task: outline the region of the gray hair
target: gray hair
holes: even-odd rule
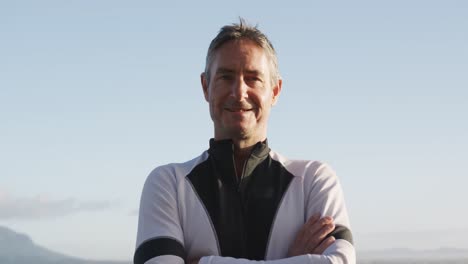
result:
[[[211,42],[207,52],[205,70],[205,74],[208,84],[210,80],[210,69],[216,50],[229,41],[234,41],[243,39],[247,39],[253,41],[264,50],[270,63],[271,80],[274,85],[280,78],[277,56],[272,44],[264,33],[263,33],[255,26],[249,25],[243,18],[239,18],[239,24],[226,25],[222,27],[216,37]]]

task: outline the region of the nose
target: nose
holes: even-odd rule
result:
[[[231,96],[240,101],[244,98],[248,97],[247,96],[247,92],[248,86],[245,82],[243,77],[241,76],[238,78],[236,78],[236,81],[232,83],[231,92]]]

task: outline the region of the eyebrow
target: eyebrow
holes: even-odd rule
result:
[[[231,74],[236,72],[235,71],[231,69],[221,67],[216,70],[216,74],[220,74],[229,73]]]
[[[264,77],[264,73],[260,71],[256,70],[246,70],[244,71],[248,74],[255,75],[260,77]]]

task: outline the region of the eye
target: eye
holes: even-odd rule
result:
[[[219,74],[219,79],[222,80],[231,80],[233,79],[232,75],[228,74],[221,74],[220,76]]]
[[[257,76],[248,76],[250,77],[246,77],[246,81],[253,82],[262,82],[262,79]]]

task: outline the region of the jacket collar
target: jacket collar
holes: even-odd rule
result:
[[[231,139],[222,140],[218,140],[210,139],[210,147],[208,152],[215,162],[214,165],[217,171],[221,173],[220,177],[225,180],[227,180],[230,182],[234,179],[237,184],[238,180],[236,174],[235,176],[234,161],[234,145]],[[270,151],[267,140],[261,142],[257,142],[254,146],[249,157],[246,161],[244,168],[243,178],[250,176],[254,170],[268,155]]]
[[[234,145],[231,139],[220,140],[216,140],[212,138],[209,143],[210,144],[209,153],[214,156],[221,156],[219,157],[228,156],[231,160],[234,150]],[[270,151],[270,149],[268,146],[268,141],[267,139],[264,141],[260,141],[255,144],[251,152],[249,159],[255,158],[262,159],[266,157]]]

